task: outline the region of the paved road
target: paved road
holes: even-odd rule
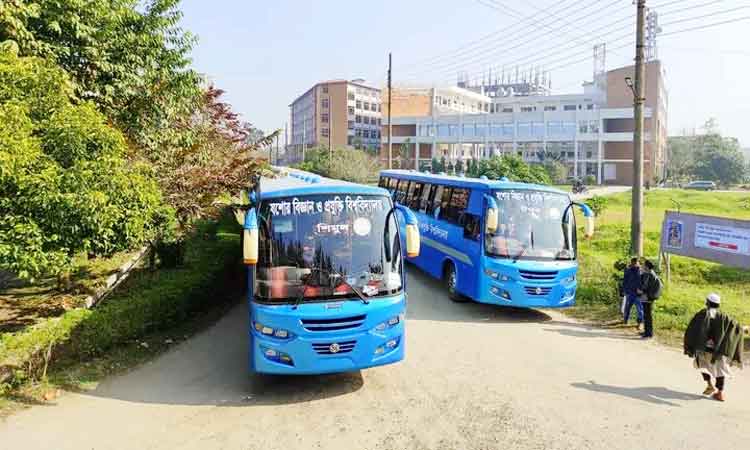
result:
[[[246,307],[239,305],[213,327],[147,365],[128,374],[105,381],[93,392],[64,394],[55,405],[28,409],[0,423],[0,447],[11,449],[120,449],[210,449],[492,449],[509,448],[532,449],[734,449],[747,448],[750,441],[750,374],[746,371],[728,382],[728,401],[723,404],[698,396],[704,386],[681,353],[651,343],[570,322],[555,312],[506,310],[484,305],[451,303],[438,283],[411,269],[407,359],[399,364],[355,373],[317,377],[270,378],[247,375],[245,368]]]

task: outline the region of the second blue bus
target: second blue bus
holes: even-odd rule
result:
[[[421,238],[421,255],[409,260],[421,269],[436,278],[444,280],[451,298],[455,301],[471,299],[477,302],[518,307],[560,308],[575,305],[577,283],[577,236],[574,207],[580,208],[586,219],[586,234],[593,233],[593,213],[587,205],[573,202],[568,193],[546,186],[495,180],[439,175],[403,170],[387,170],[380,173],[379,187],[388,189],[397,203],[405,205],[414,212],[419,223]]]

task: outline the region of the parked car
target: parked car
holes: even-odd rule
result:
[[[717,186],[713,181],[695,181],[688,183],[685,187],[685,189],[702,190],[709,191],[716,190]]]

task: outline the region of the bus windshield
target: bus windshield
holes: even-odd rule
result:
[[[386,196],[360,195],[334,195],[326,194],[289,197],[269,200],[260,206],[260,249],[256,280],[256,300],[263,302],[292,303],[308,301],[321,301],[343,297],[357,299],[361,296],[374,297],[395,294],[401,290],[401,254],[394,214],[390,214],[391,200]]]
[[[487,254],[497,257],[517,259],[548,260],[573,260],[576,256],[576,243],[574,217],[568,196],[563,194],[529,190],[500,190],[492,192],[498,204],[499,212],[498,228],[495,233],[486,233],[485,246]]]

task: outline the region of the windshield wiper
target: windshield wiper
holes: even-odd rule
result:
[[[343,275],[335,271],[329,271],[329,279],[333,276],[341,280],[341,283],[345,285],[355,293],[364,304],[369,304],[369,300],[360,291],[347,281]]]

